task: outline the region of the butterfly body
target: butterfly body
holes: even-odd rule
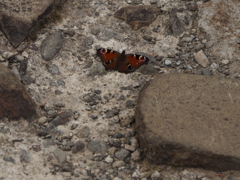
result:
[[[113,69],[111,70],[115,70],[119,72],[128,73],[132,72],[136,69],[140,67],[141,65],[146,64],[150,61],[149,60],[146,56],[144,56],[133,54],[125,54],[125,51],[122,51],[122,53],[108,49],[107,49],[102,48],[97,50],[97,55],[99,55],[101,59],[102,63],[106,70]]]

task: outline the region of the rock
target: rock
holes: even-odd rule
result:
[[[114,17],[125,21],[134,29],[136,30],[144,26],[149,26],[157,17],[160,13],[160,11],[156,6],[146,5],[140,5],[136,6],[128,6],[124,7],[117,11],[114,15]]]
[[[123,161],[116,161],[114,162],[113,162],[112,166],[114,167],[112,168],[117,168],[121,167],[125,165],[125,162]]]
[[[225,65],[229,64],[229,60],[225,59],[220,62],[224,65]]]
[[[178,35],[179,35],[184,32],[185,28],[185,26],[183,22],[179,19],[175,10],[173,10],[169,16],[169,19],[168,24],[167,22],[165,29],[167,30],[165,30],[168,34],[177,36]]]
[[[124,111],[120,111],[119,115],[120,123],[122,126],[127,127],[132,123],[133,123],[134,119],[134,111],[132,110],[128,111],[130,110],[126,110]]]
[[[108,163],[109,163],[109,164],[113,162],[113,157],[112,159],[110,155],[108,156],[103,160]]]
[[[83,150],[85,146],[85,144],[81,141],[79,141],[75,143],[72,148],[72,153],[76,153]]]
[[[27,71],[28,61],[26,58],[25,60],[23,60],[20,62],[19,73],[21,76],[21,77],[25,75],[26,75]]]
[[[0,112],[0,118],[7,117],[11,119],[17,119],[24,118],[30,120],[37,117],[37,111],[36,106],[23,85],[18,79],[14,73],[5,66],[1,64],[0,65],[0,105],[1,103]]]
[[[187,171],[188,170],[184,170],[182,173],[181,180],[196,180],[197,176],[195,173]]]
[[[130,156],[130,152],[128,150],[122,149],[116,152],[115,153],[115,157],[116,157],[120,160],[124,160],[128,157]]]
[[[102,154],[106,152],[107,151],[107,147],[105,142],[103,141],[90,141],[88,145],[88,149],[94,153],[102,153]]]
[[[59,1],[60,0],[44,0],[40,1],[26,0],[20,0],[18,1],[13,3],[10,1],[3,1],[1,5],[1,11],[0,15],[1,17],[0,24],[1,30],[7,38],[12,46],[16,49],[25,39],[31,35],[33,36],[37,31],[36,31],[39,27],[43,25],[42,22],[48,18],[49,18],[50,14],[53,13],[56,8],[53,8],[57,5],[61,5],[64,1],[63,0]]]
[[[87,138],[90,134],[90,128],[87,126],[85,126],[81,128],[76,135],[78,138]]]
[[[211,54],[218,59],[237,59],[239,56],[239,45],[236,43],[234,41],[237,35],[238,34],[234,34],[239,30],[239,26],[236,26],[236,22],[239,22],[239,1],[234,1],[229,2],[218,0],[211,0],[211,1],[204,3],[199,4],[198,11],[198,18],[197,27],[203,30],[197,32],[197,37],[206,37],[205,31],[209,37],[209,41],[214,41],[214,46],[211,47]],[[232,41],[228,40],[232,39]],[[211,14],[208,13],[211,12]],[[206,1],[208,0],[203,0]]]
[[[136,162],[137,162],[141,160],[141,152],[138,150],[134,151],[131,155],[131,159]]]
[[[151,178],[151,180],[159,180],[161,175],[158,171],[154,171],[154,173],[152,173]]]
[[[34,79],[27,75],[24,75],[21,79],[22,83],[26,85],[33,83],[35,83],[35,79]]]
[[[20,158],[21,163],[22,162],[29,163],[30,162],[30,158],[28,153],[25,149],[21,149],[19,150]]]
[[[135,116],[138,136],[140,144],[146,157],[151,163],[162,164],[168,164],[176,166],[195,167],[215,170],[219,171],[232,170],[240,170],[240,153],[236,143],[240,137],[240,134],[238,133],[240,105],[239,95],[239,82],[235,79],[224,79],[207,76],[184,74],[169,74],[167,75],[159,75],[145,87],[138,97],[140,97],[136,108]]]
[[[25,58],[21,55],[16,55],[15,58],[16,61],[20,62],[24,60]]]
[[[42,143],[43,143],[44,148],[47,148],[51,146],[55,145],[55,143],[53,139],[44,139]]]
[[[48,127],[52,127],[51,126],[55,127],[60,125],[64,125],[70,121],[72,117],[72,112],[71,110],[67,110],[63,112],[62,112],[55,118],[49,123]]]
[[[106,118],[111,118],[119,114],[120,110],[117,108],[115,107],[110,110],[106,110],[105,115],[106,113]]]
[[[4,155],[3,160],[7,162],[11,162],[15,164],[15,159],[11,157],[5,156]]]
[[[164,62],[165,65],[168,66],[172,64],[172,61],[170,59],[166,59]]]
[[[53,64],[47,64],[46,66],[49,73],[53,74],[51,75],[56,75],[60,74],[59,67],[57,65]]]
[[[41,45],[41,51],[40,49],[42,57],[47,61],[49,61],[54,58],[57,53],[58,53],[62,46],[63,40],[62,33],[59,31],[58,31],[54,33],[45,38]]]
[[[59,163],[63,163],[66,162],[67,157],[66,159],[67,156],[66,153],[62,150],[58,148],[56,148],[53,153],[54,153],[55,158],[57,159]]]
[[[209,65],[209,61],[207,57],[201,49],[200,52],[199,50],[196,54],[195,52],[194,54],[195,59],[197,62],[198,63],[203,67],[207,67]]]

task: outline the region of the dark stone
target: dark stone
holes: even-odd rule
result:
[[[9,162],[15,163],[15,159],[14,159],[11,157],[5,157],[4,155],[3,159],[4,161]]]
[[[17,48],[26,38],[29,34],[29,32],[33,24],[25,22],[15,18],[14,17],[3,14],[2,16],[2,20],[0,23],[1,30],[7,38],[12,46],[15,48]]]
[[[0,105],[1,103],[0,112],[0,118],[6,117],[14,120],[22,118],[27,119],[29,120],[38,117],[37,113],[36,106],[23,85],[18,79],[14,73],[6,67],[4,65],[0,64]]]
[[[83,150],[85,146],[85,144],[81,141],[76,142],[73,146],[72,151],[72,153],[76,153]]]
[[[88,149],[93,152],[96,153],[105,153],[107,151],[107,147],[105,142],[103,141],[90,141],[88,145]]]
[[[185,28],[184,23],[178,18],[177,13],[173,10],[169,16],[170,16],[169,19],[168,24],[167,22],[165,29],[166,27],[166,32],[170,35],[175,35],[175,36],[179,35],[184,32]]]
[[[111,118],[119,114],[120,110],[118,108],[114,107],[113,109],[109,110],[108,110],[105,112],[106,118]]]
[[[20,156],[20,161],[22,162],[29,163],[30,162],[30,158],[27,151],[25,149],[21,149],[19,150]]]
[[[136,108],[135,117],[138,136],[140,144],[146,158],[153,164],[166,164],[176,166],[191,167],[209,169],[217,171],[234,170],[240,170],[240,153],[238,143],[240,138],[239,129],[240,105],[239,92],[240,90],[239,81],[235,79],[227,79],[208,76],[184,74],[170,74],[166,75],[159,75],[146,86],[139,95],[139,100]]]
[[[48,127],[53,127],[51,126],[55,127],[60,125],[64,125],[70,121],[72,117],[73,114],[71,110],[66,110],[68,111],[62,112],[54,119],[49,123]]]
[[[35,79],[34,79],[27,75],[23,76],[21,80],[23,84],[27,85],[33,83],[35,83]]]
[[[58,53],[62,46],[63,40],[62,34],[59,30],[58,32],[56,32],[50,35],[44,39],[44,40],[41,45],[41,49],[40,49],[42,57],[47,61],[49,61],[54,58],[57,53]]]
[[[21,77],[25,75],[26,75],[27,69],[28,60],[26,59],[20,62],[19,73]]]
[[[156,18],[160,13],[160,11],[156,6],[146,5],[140,5],[136,6],[128,6],[124,7],[117,11],[114,15],[114,17],[125,21],[130,25],[131,25],[133,29],[138,29],[145,26],[149,26]]]

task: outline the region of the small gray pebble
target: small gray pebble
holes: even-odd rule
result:
[[[30,158],[28,153],[25,149],[21,149],[19,150],[20,158],[21,163],[22,162],[29,163],[30,162]]]
[[[62,150],[58,148],[56,148],[53,153],[54,153],[55,158],[57,159],[59,163],[63,163],[66,162],[66,157],[67,157],[65,152]]]
[[[83,150],[85,146],[85,144],[81,141],[76,142],[73,146],[72,151],[72,153],[76,153]]]
[[[130,152],[128,150],[122,149],[116,152],[115,153],[115,157],[116,157],[121,160],[125,160],[126,158],[130,156]]]
[[[90,128],[86,126],[85,126],[81,128],[76,135],[78,138],[87,138],[90,134]]]
[[[47,64],[46,67],[49,73],[52,73],[50,74],[55,75],[60,74],[59,67],[57,65],[53,64]]]
[[[93,152],[96,153],[103,153],[107,151],[107,147],[105,142],[103,141],[90,141],[88,145],[88,149]]]

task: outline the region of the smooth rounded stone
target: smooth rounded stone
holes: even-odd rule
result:
[[[57,159],[59,163],[63,163],[66,162],[67,157],[66,152],[65,152],[62,150],[58,148],[56,148],[53,153],[54,153],[55,158]]]
[[[209,61],[207,57],[201,49],[200,51],[199,51],[196,53],[194,53],[194,57],[198,64],[199,64],[203,67],[207,67],[209,65]]]
[[[105,153],[107,150],[107,146],[105,142],[103,141],[90,141],[88,145],[88,149],[94,153]]]
[[[166,59],[164,62],[164,64],[168,66],[172,64],[172,61],[170,59]]]
[[[25,59],[24,56],[20,55],[16,55],[15,58],[15,60],[19,62],[24,60]]]
[[[114,162],[113,162],[112,166],[113,168],[117,168],[121,167],[125,165],[125,162],[123,161],[116,161]]]
[[[81,141],[79,141],[75,143],[72,148],[72,153],[76,153],[83,150],[85,146],[85,144]]]
[[[152,163],[159,164],[167,164],[177,166],[184,166],[195,167],[220,171],[229,170],[240,170],[240,152],[238,143],[240,138],[239,129],[240,124],[239,120],[240,114],[240,99],[239,97],[240,87],[238,79],[227,79],[209,76],[185,74],[163,74],[150,81],[140,94],[135,114],[136,124],[139,141],[145,157]]]
[[[90,128],[87,126],[85,126],[81,128],[76,135],[78,138],[87,138],[90,134]]]
[[[24,149],[19,149],[20,159],[21,162],[29,163],[30,161],[29,153]]]
[[[38,124],[42,124],[41,125],[45,123],[47,121],[47,117],[45,116],[43,116],[38,119]]]
[[[128,150],[122,149],[116,152],[115,153],[115,157],[116,157],[121,160],[123,160],[130,156],[130,152]]]
[[[41,47],[40,51],[43,58],[47,61],[49,61],[54,58],[57,53],[58,53],[62,46],[63,40],[62,33],[59,31],[56,32],[46,37],[43,41],[41,45]]]

